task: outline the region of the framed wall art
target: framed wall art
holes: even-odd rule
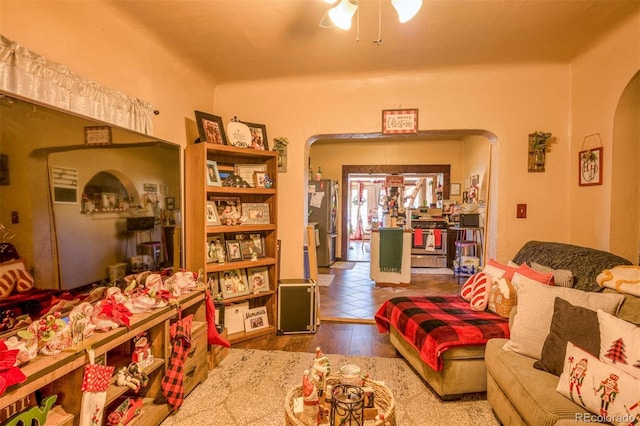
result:
[[[603,161],[603,147],[599,147],[579,152],[579,186],[585,186],[602,185],[603,181],[603,173],[602,169]]]
[[[87,126],[84,128],[85,136],[85,145],[93,146],[106,145],[112,145],[112,135],[110,126]]]
[[[418,132],[418,109],[388,109],[386,110],[382,110],[382,134],[413,134]]]
[[[195,111],[195,115],[200,139],[201,142],[205,142],[217,144],[227,144],[223,122],[221,117],[199,111]]]
[[[461,184],[459,183],[451,183],[450,191],[450,195],[454,196],[458,196],[461,195]]]
[[[258,150],[269,150],[268,145],[268,141],[266,131],[266,126],[261,124],[252,123],[246,122],[242,122],[249,127],[250,134],[250,138],[249,147]]]
[[[247,279],[246,270],[242,269],[233,269],[220,272],[219,281],[221,291],[223,299],[251,294],[250,293],[250,288]]]

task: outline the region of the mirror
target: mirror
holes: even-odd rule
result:
[[[112,278],[114,273],[181,265],[180,234],[180,208],[182,197],[182,151],[179,145],[33,102],[0,92],[0,153],[3,159],[0,174],[0,225],[5,229],[0,237],[12,243],[34,277],[37,288],[70,290]]]

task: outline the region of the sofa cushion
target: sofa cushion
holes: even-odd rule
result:
[[[534,280],[543,284],[549,285],[553,285],[554,281],[554,277],[553,272],[540,272],[533,269],[525,263],[523,263],[517,268],[517,273],[526,277]]]
[[[637,406],[640,386],[640,381],[609,364],[605,364],[572,343],[567,343],[564,367],[556,388],[559,393],[586,408],[592,412],[599,415],[605,420],[617,425],[629,425],[636,413],[640,413]]]
[[[544,343],[549,332],[554,310],[555,297],[560,297],[575,305],[584,307],[594,310],[601,309],[615,315],[623,299],[622,295],[587,292],[569,288],[550,286],[534,283],[530,283],[518,288],[518,305],[511,330],[510,341],[506,344],[509,349],[539,360]]]
[[[509,350],[502,349],[507,339],[492,339],[487,342],[485,350],[485,362],[488,373],[507,396],[510,402],[522,418],[525,424],[547,426],[553,425],[560,419],[575,419],[575,412],[581,412],[585,410],[555,391],[558,381],[558,377],[544,371],[533,368],[534,359],[521,355]]]
[[[483,268],[483,272],[484,272],[492,276],[493,280],[496,280],[500,278],[504,277],[510,280],[513,278],[513,274],[517,271],[517,267],[506,265],[496,261],[495,259],[490,259],[487,263]]]
[[[597,357],[600,352],[600,339],[598,315],[595,311],[582,307],[573,305],[558,296],[555,300],[553,315],[549,334],[545,340],[540,359],[534,363],[534,367],[551,373],[557,376],[561,375],[564,365],[564,357],[567,343],[570,341],[582,348],[592,355]]]
[[[488,307],[490,311],[495,313],[505,318],[509,318],[512,309],[516,306],[517,300],[517,294],[515,289],[511,283],[506,278],[502,278],[493,283],[490,293]]]
[[[549,272],[553,273],[553,281],[555,286],[566,287],[573,287],[573,283],[574,279],[572,271],[565,269],[555,269],[551,268],[541,265],[536,262],[531,262],[531,268],[539,272]]]
[[[620,369],[636,378],[640,379],[640,327],[606,313],[601,310],[597,310],[597,317],[599,324],[599,334],[600,340],[599,359],[605,363],[614,365]]]
[[[596,281],[596,277],[604,270],[620,265],[631,265],[631,262],[623,258],[604,251],[562,243],[534,241],[528,241],[513,258],[513,261],[519,264],[526,262],[535,262],[554,269],[566,269],[572,271],[574,278],[573,288],[590,291],[599,291],[600,288]]]
[[[493,281],[490,275],[483,273],[480,277],[476,279],[473,285],[471,296],[470,304],[470,308],[475,311],[484,311],[488,305],[489,295],[491,289],[493,284]]]

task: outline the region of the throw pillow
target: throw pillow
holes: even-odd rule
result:
[[[638,404],[638,389],[640,389],[640,381],[613,366],[604,363],[572,343],[567,343],[564,367],[556,388],[559,393],[592,412],[598,415],[597,422],[608,422],[618,425],[628,425],[640,415],[640,404]]]
[[[482,274],[482,276],[478,277],[474,283],[472,290],[470,304],[470,308],[475,311],[484,311],[486,308],[488,303],[489,295],[493,282],[491,276],[487,274]]]
[[[536,271],[530,267],[526,263],[522,263],[517,269],[517,273],[531,279],[546,285],[553,285],[554,276],[552,272],[547,272],[545,273]]]
[[[517,267],[510,266],[502,264],[498,262],[494,259],[490,259],[484,267],[483,272],[490,274],[494,280],[500,279],[504,276],[506,279],[511,280],[513,276],[513,274],[517,271]]]
[[[596,311],[573,305],[563,299],[555,297],[554,310],[549,334],[544,343],[540,359],[533,364],[535,368],[546,371],[558,376],[562,373],[564,365],[564,359],[567,343],[570,341],[595,357],[599,356],[600,350],[600,336],[598,318]]]
[[[466,301],[470,302],[472,297],[472,293],[474,284],[477,279],[485,275],[487,275],[482,272],[477,272],[479,273],[474,274],[467,279],[463,285],[460,292],[460,296]]]
[[[518,291],[519,291],[521,286],[526,285],[535,285],[542,284],[541,282],[536,280],[537,279],[530,278],[518,272],[516,272],[513,276],[512,283],[517,292]]]
[[[640,379],[640,328],[631,323],[615,317],[598,309],[597,316],[599,322],[600,338],[599,359],[605,363],[614,365],[620,369],[633,376]]]
[[[627,293],[640,297],[640,266],[633,266],[626,265],[622,266],[617,266],[611,269],[606,269],[596,277],[597,283],[602,287],[606,287],[614,289],[622,293]]]
[[[4,292],[8,289],[10,281],[13,281],[13,286],[20,294],[29,290],[34,286],[33,277],[27,272],[22,259],[21,259],[0,263],[0,275],[2,283],[0,284],[0,288],[2,288],[0,298],[7,297],[11,294],[11,290],[5,296]]]
[[[504,347],[535,359],[540,359],[544,342],[549,332],[554,310],[555,297],[559,297],[566,300],[573,305],[585,307],[594,310],[601,309],[609,313],[616,313],[623,299],[623,295],[615,294],[605,294],[593,292],[587,292],[575,289],[551,286],[533,282],[529,285],[520,286],[517,290],[518,303],[517,310],[513,320],[513,325],[510,331],[510,339]]]
[[[493,285],[490,292],[488,306],[489,310],[505,318],[509,318],[511,311],[517,302],[517,298],[516,291],[512,284],[505,278],[501,278]]]
[[[554,277],[553,280],[555,286],[566,287],[572,287],[574,279],[572,270],[560,269],[554,269],[540,264],[535,262],[531,262],[531,268],[536,271],[545,273],[552,272]]]

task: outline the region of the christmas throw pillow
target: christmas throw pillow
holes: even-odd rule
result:
[[[34,284],[33,278],[25,268],[23,260],[19,259],[0,264],[0,299],[9,296],[14,288],[20,293],[25,292],[33,288]]]
[[[515,289],[508,279],[502,278],[494,282],[489,295],[488,306],[489,310],[505,318],[509,318],[511,311],[516,305],[517,299]]]
[[[475,280],[471,293],[470,308],[475,311],[484,311],[487,307],[489,298],[489,294],[493,283],[492,277],[487,274],[483,274]]]
[[[474,274],[467,279],[463,285],[460,292],[461,297],[466,301],[470,302],[471,300],[473,288],[476,281],[486,275],[482,272],[477,272],[479,273]]]
[[[604,423],[608,422],[617,425],[628,425],[640,415],[640,405],[638,399],[638,389],[640,389],[640,381],[613,366],[602,362],[577,346],[570,342],[567,345],[563,370],[558,382],[556,390],[561,394],[595,414],[598,422]]]
[[[605,363],[613,365],[640,380],[640,327],[616,317],[601,310],[597,310],[600,333],[600,352],[599,359]]]

